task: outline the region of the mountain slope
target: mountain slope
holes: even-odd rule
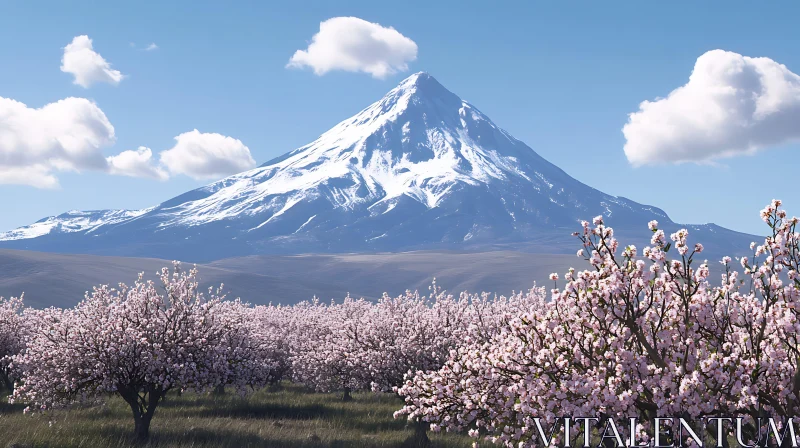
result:
[[[201,288],[223,285],[228,298],[240,297],[244,301],[256,304],[276,303],[291,304],[316,297],[323,301],[342,300],[347,294],[376,301],[384,291],[396,297],[407,289],[427,292],[434,276],[438,285],[456,293],[467,290],[473,292],[487,291],[502,294],[528,289],[537,281],[541,284],[551,272],[563,272],[577,261],[573,255],[534,254],[514,252],[422,252],[387,254],[263,255],[222,259],[209,264],[198,265]],[[26,304],[37,308],[52,306],[70,307],[82,300],[86,291],[99,284],[132,283],[142,271],[147,279],[157,280],[156,271],[172,263],[168,260],[148,258],[104,256],[77,254],[58,254],[0,249],[0,297],[18,296],[24,292]]]
[[[628,228],[647,238],[645,224],[655,218],[668,229],[676,226],[662,210],[603,193],[574,179],[497,126],[479,110],[451,92],[426,73],[417,73],[361,112],[333,127],[313,142],[255,168],[186,193],[147,210],[72,212],[0,235],[0,246],[41,250],[211,260],[225,257],[264,253],[365,252],[442,248],[448,249],[510,247],[541,252],[571,252],[575,246],[569,235],[581,220],[602,214],[625,235]],[[725,250],[731,241],[741,245],[751,237],[714,226],[700,226],[695,229]]]

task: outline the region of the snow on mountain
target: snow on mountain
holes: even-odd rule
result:
[[[0,241],[11,241],[35,238],[52,233],[75,233],[90,234],[99,228],[103,226],[125,222],[133,219],[146,213],[153,208],[139,210],[109,210],[83,211],[73,210],[60,215],[45,218],[33,224],[9,231],[0,233]]]
[[[0,246],[56,251],[155,256],[203,260],[257,253],[358,252],[443,248],[452,249],[480,249],[502,246],[544,252],[570,252],[576,245],[569,235],[581,220],[602,214],[619,229],[635,229],[641,235],[647,221],[657,219],[668,228],[676,226],[661,209],[602,193],[574,179],[500,128],[472,105],[453,94],[426,73],[417,73],[406,79],[377,102],[332,128],[313,142],[255,168],[186,193],[150,209],[135,211],[68,212],[0,235]],[[698,225],[699,233],[712,234],[722,248],[730,238],[739,241],[742,235],[716,226],[715,234]]]

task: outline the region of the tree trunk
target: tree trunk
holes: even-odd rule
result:
[[[344,392],[343,394],[342,401],[351,401],[353,398],[351,394],[351,390],[349,387],[345,387],[347,388],[344,388]]]
[[[118,389],[121,396],[129,405],[132,411],[134,419],[134,437],[138,443],[145,443],[149,438],[150,425],[157,406],[166,392],[160,390],[156,391],[151,390],[146,393],[145,403],[140,403],[138,391],[122,390]]]
[[[225,386],[223,385],[217,385],[213,391],[213,395],[224,395],[225,393]]]
[[[146,442],[149,438],[149,433],[150,425],[152,418],[152,413],[144,413],[144,414],[134,411],[134,416],[135,424],[134,435],[135,439],[139,442]]]
[[[2,384],[8,392],[8,396],[9,395],[13,394],[14,388],[14,384],[7,372],[0,372],[0,379],[2,379]]]
[[[431,446],[431,442],[427,435],[427,429],[430,425],[428,423],[421,420],[416,420],[413,424],[414,430],[414,434],[407,439],[403,444],[403,448],[426,448]]]
[[[415,423],[415,439],[422,444],[419,446],[426,446],[430,445],[430,441],[427,435],[427,429],[429,426],[429,424],[421,420],[417,420]]]

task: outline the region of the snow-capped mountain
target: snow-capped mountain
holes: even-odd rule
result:
[[[118,210],[64,213],[0,235],[0,247],[205,260],[258,253],[363,252],[427,249],[479,249],[503,247],[545,252],[571,252],[576,246],[570,233],[576,229],[580,220],[603,214],[619,230],[636,229],[635,235],[647,238],[645,223],[655,218],[668,229],[677,227],[662,210],[600,192],[574,179],[503,130],[472,105],[456,96],[425,72],[408,77],[376,103],[330,129],[313,142],[255,168],[186,193],[152,208],[135,211]],[[742,243],[751,237],[711,225],[693,226],[703,241],[727,250],[728,243]]]

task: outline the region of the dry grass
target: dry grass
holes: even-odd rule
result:
[[[37,415],[23,415],[21,406],[0,403],[0,448],[147,447],[231,447],[402,447],[413,431],[404,420],[395,420],[391,414],[401,406],[401,399],[390,394],[354,393],[354,401],[342,402],[339,395],[314,393],[297,385],[285,384],[271,390],[265,389],[245,398],[229,393],[223,396],[187,394],[180,396],[172,393],[159,407],[152,422],[150,442],[139,446],[132,440],[133,418],[127,405],[118,398],[111,398],[104,406],[72,409]],[[465,436],[448,434],[429,434],[434,447],[468,447],[472,441]]]

